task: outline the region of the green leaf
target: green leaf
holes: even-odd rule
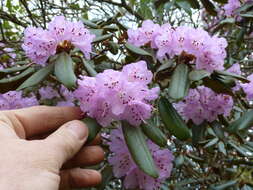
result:
[[[140,127],[136,127],[129,125],[126,121],[122,121],[123,125],[122,127],[124,135],[125,140],[132,157],[135,162],[142,171],[148,175],[152,177],[156,178],[159,176],[155,165],[152,156],[146,143],[145,137]]]
[[[212,190],[224,190],[228,188],[229,187],[233,187],[237,184],[237,180],[231,180],[226,182],[225,182],[222,184],[216,186],[212,186],[211,189]]]
[[[106,166],[102,171],[101,173],[102,175],[102,181],[98,187],[97,190],[104,190],[107,184],[109,184],[110,181],[113,177],[113,171],[111,166],[107,165]]]
[[[25,65],[24,66],[14,67],[0,70],[0,73],[11,73],[20,71],[24,70],[29,67],[31,66]]]
[[[227,153],[225,147],[225,145],[221,140],[218,144],[218,148],[220,152],[222,152],[226,157]]]
[[[198,81],[206,77],[210,76],[210,73],[205,70],[194,70],[190,72],[189,75],[189,79],[193,81]]]
[[[216,136],[220,139],[224,140],[225,137],[224,132],[222,129],[222,125],[218,122],[216,121],[214,121],[209,124],[211,125],[213,130],[214,130]]]
[[[0,84],[5,83],[9,83],[15,81],[16,81],[25,77],[29,75],[35,71],[35,68],[31,67],[30,67],[21,73],[17,75],[12,77],[6,78],[0,80]]]
[[[125,46],[128,50],[136,54],[141,55],[147,56],[151,56],[150,53],[149,53],[146,51],[140,48],[128,43],[126,43]]]
[[[239,80],[243,82],[250,82],[248,79],[240,75],[239,75],[225,71],[220,71],[216,70],[212,73],[215,75],[229,76]]]
[[[175,136],[179,139],[182,140],[186,140],[190,138],[191,136],[190,131],[179,114],[177,112],[172,105],[166,98],[163,97],[159,99],[158,106],[160,115],[163,122],[166,128],[171,134]]]
[[[208,0],[200,0],[207,11],[210,15],[214,16],[218,15],[217,14],[214,4]]]
[[[199,0],[188,0],[192,7],[192,8],[196,9],[200,9],[200,5],[198,1]]]
[[[90,76],[95,77],[97,74],[96,70],[91,66],[91,62],[93,61],[88,60],[90,61],[87,61],[83,59],[83,63],[85,68],[89,74]]]
[[[245,113],[238,119],[229,125],[231,126],[228,127],[228,131],[233,132],[231,133],[235,133],[241,130],[245,130],[253,126],[253,110],[249,110],[249,111]]]
[[[233,96],[233,92],[232,92],[231,88],[230,88],[222,83],[222,82],[218,80],[211,77],[207,77],[203,79],[203,83],[206,87],[211,88],[214,92],[219,93],[227,94]]]
[[[197,145],[199,142],[203,140],[205,131],[206,131],[207,125],[207,124],[208,123],[204,122],[199,125],[192,124],[191,128],[192,132],[192,141],[193,145]]]
[[[60,53],[55,62],[55,75],[58,80],[67,87],[70,88],[72,88],[76,86],[76,79],[77,81],[73,68],[73,63],[72,59],[67,53],[63,52],[61,53]]]
[[[158,127],[153,125],[153,123],[149,122],[146,124],[142,124],[141,126],[142,130],[146,136],[150,139],[156,144],[162,147],[165,147],[167,144],[167,139],[165,135],[163,133]]]
[[[169,96],[172,98],[177,100],[180,99],[184,98],[187,94],[189,89],[190,83],[189,78],[188,80],[188,75],[189,71],[188,66],[184,64],[179,64],[176,68],[172,76],[172,77],[169,88]]]
[[[94,39],[92,43],[97,43],[101,42],[105,40],[111,39],[113,36],[113,34],[108,34],[100,36],[99,36]]]
[[[175,165],[177,168],[181,166],[184,162],[184,156],[180,154],[175,160]]]
[[[214,145],[220,140],[218,138],[215,138],[211,140],[203,147],[206,148]]]
[[[248,153],[250,152],[246,149],[242,147],[237,145],[238,144],[234,144],[236,143],[230,140],[228,141],[227,141],[229,145],[235,149],[238,153],[241,153],[239,154],[245,157],[248,157],[250,155]]]
[[[43,68],[36,72],[30,77],[21,84],[17,89],[18,90],[19,90],[29,87],[39,84],[42,81],[53,71],[54,65],[55,64],[49,64],[49,65]]]
[[[192,11],[191,10],[191,3],[187,0],[176,0],[176,4],[186,12],[191,15]]]
[[[98,25],[90,21],[83,18],[81,18],[81,20],[84,24],[84,25],[88,26],[92,28],[98,28]]]
[[[88,117],[85,118],[81,121],[84,122],[88,128],[89,130],[89,135],[87,141],[87,143],[92,142],[97,135],[100,131],[102,127],[102,126],[98,124],[96,120]]]

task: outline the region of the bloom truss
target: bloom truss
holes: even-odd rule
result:
[[[48,29],[44,30],[41,28],[30,27],[26,28],[24,35],[24,42],[22,46],[25,51],[27,56],[33,61],[38,64],[44,65],[50,56],[56,54],[57,50],[63,48],[67,49],[71,49],[73,45],[81,50],[84,54],[86,58],[88,58],[92,48],[91,43],[95,36],[93,35],[86,29],[81,21],[77,22],[72,22],[68,21],[62,16],[56,16],[48,25]]]
[[[198,125],[205,121],[211,122],[217,119],[218,115],[230,116],[229,115],[233,106],[233,100],[231,96],[223,94],[217,94],[210,89],[206,87],[202,86],[200,86],[195,89],[190,89],[188,96],[184,98],[184,100],[178,103],[174,104],[174,105],[178,111],[183,117],[186,121],[190,120],[191,119],[194,123]]]
[[[171,152],[167,149],[162,150],[156,145],[150,141],[146,141],[150,150],[159,173],[159,177],[156,179],[149,176],[141,171],[132,159],[130,153],[124,140],[121,128],[120,127],[111,131],[109,147],[111,152],[113,152],[113,156],[109,157],[109,162],[113,167],[113,172],[115,176],[119,178],[124,177],[124,185],[127,189],[131,189],[138,188],[146,190],[158,190],[163,182],[169,177],[172,169],[172,162],[174,158]]]
[[[74,93],[75,96],[80,102],[81,109],[91,117],[96,118],[101,125],[106,126],[114,120],[127,120],[131,124],[137,126],[141,124],[142,120],[148,119],[151,115],[152,107],[149,102],[157,98],[160,89],[157,87],[149,89],[147,85],[152,81],[152,72],[147,69],[146,62],[140,61],[135,63],[129,64],[123,67],[122,71],[106,70],[102,73],[100,73],[95,77],[91,77],[83,76],[78,82],[79,87]]]
[[[179,55],[184,52],[194,55],[196,59],[195,64],[197,69],[204,69],[211,72],[214,70],[222,70],[224,69],[223,65],[226,54],[225,48],[227,47],[227,41],[223,38],[219,38],[216,36],[210,36],[207,32],[202,29],[195,29],[191,27],[185,26],[180,26],[176,28],[171,27],[171,25],[167,23],[160,26],[158,24],[154,24],[151,20],[147,20],[143,22],[142,27],[135,30],[131,29],[128,30],[128,42],[136,46],[142,46],[150,43],[152,48],[157,49],[157,56],[159,59],[163,58],[167,55],[171,58],[176,55]]]
[[[9,92],[2,94],[0,94],[0,110],[8,110],[17,109],[21,108],[34,106],[39,104],[35,96],[33,95],[32,95],[29,97],[23,97],[21,91],[9,91]]]

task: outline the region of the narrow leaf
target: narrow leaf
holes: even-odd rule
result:
[[[217,138],[215,138],[211,140],[203,147],[205,148],[215,145],[218,141],[220,139]]]
[[[128,43],[126,43],[125,46],[128,50],[136,54],[141,55],[147,56],[151,56],[150,53],[149,53],[146,51],[140,48]]]
[[[148,123],[146,124],[142,124],[141,126],[142,130],[146,136],[150,139],[156,144],[162,147],[165,147],[167,144],[167,139],[166,137],[160,129],[156,126],[152,125],[152,123]]]
[[[101,42],[105,40],[110,39],[112,38],[113,34],[108,34],[100,36],[99,36],[94,39],[92,43],[96,43]]]
[[[190,138],[191,136],[190,130],[188,128],[181,117],[174,108],[173,106],[166,98],[162,97],[159,101],[158,104],[159,112],[162,120],[166,128],[171,134],[175,136],[179,139],[182,140],[186,140]]]
[[[146,143],[145,137],[140,127],[135,127],[128,124],[127,122],[123,121],[123,127],[122,127],[126,143],[134,161],[143,172],[152,177],[156,178],[159,176],[155,165],[152,156]]]
[[[55,74],[58,80],[67,87],[70,88],[75,87],[76,83],[76,77],[73,68],[73,62],[71,58],[67,53],[64,52],[60,54],[59,55],[55,62]]]
[[[189,70],[187,65],[183,64],[179,64],[176,68],[172,76],[172,77],[169,88],[169,93],[170,97],[177,100],[180,99],[184,98],[187,94],[189,89],[190,83],[189,79],[188,78],[188,74]]]
[[[245,113],[238,119],[231,124],[230,125],[228,128],[229,131],[233,133],[234,133],[240,130],[244,130],[249,128],[253,126],[253,110],[251,110]]]
[[[11,73],[24,70],[30,66],[27,65],[23,65],[25,66],[14,67],[0,70],[0,73]]]
[[[198,81],[206,77],[210,76],[210,73],[204,70],[193,70],[195,71],[191,71],[189,74],[189,79],[193,81]]]
[[[102,126],[98,124],[96,120],[88,117],[86,117],[86,118],[82,120],[85,123],[89,130],[89,135],[87,141],[87,143],[92,142],[97,135],[100,131],[102,127]]]
[[[36,70],[32,67],[30,67],[21,73],[17,75],[12,77],[6,78],[0,80],[0,84],[5,83],[9,83],[15,81],[16,81],[25,77],[29,75],[35,71]]]
[[[49,65],[48,66],[43,68],[36,72],[30,77],[21,84],[17,89],[18,90],[19,90],[29,87],[39,84],[42,81],[53,71],[54,65],[55,64],[51,64]]]

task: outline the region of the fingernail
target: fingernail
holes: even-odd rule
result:
[[[70,123],[67,127],[78,139],[83,140],[86,136],[87,138],[87,131],[86,127],[82,124],[80,122],[80,124],[76,122],[72,122],[74,123]]]

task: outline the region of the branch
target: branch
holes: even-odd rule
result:
[[[1,19],[10,21],[14,23],[23,27],[27,27],[27,24],[20,21],[18,19],[15,15],[11,15],[1,10],[0,11],[0,17]]]
[[[109,4],[125,8],[129,13],[133,15],[137,18],[141,20],[145,20],[144,19],[139,13],[135,11],[128,5],[127,5],[125,0],[121,0],[123,1],[120,3],[109,0],[95,0],[99,2],[109,3]]]
[[[33,26],[37,26],[37,25],[34,19],[33,20],[33,16],[29,8],[28,7],[26,0],[20,0],[20,1],[24,7],[25,7],[26,11],[27,12],[29,17],[32,22]]]

